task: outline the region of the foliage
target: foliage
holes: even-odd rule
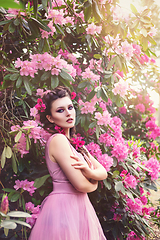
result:
[[[45,143],[48,137],[38,120],[35,104],[45,91],[53,89],[59,85],[66,85],[73,91],[78,93],[73,103],[77,111],[77,132],[82,134],[85,139],[87,148],[108,171],[108,178],[100,183],[97,191],[89,195],[98,215],[107,239],[132,239],[128,237],[135,235],[136,239],[144,239],[149,234],[150,228],[147,220],[154,211],[149,200],[149,193],[150,189],[156,190],[156,183],[160,169],[159,159],[160,151],[158,140],[160,133],[160,129],[156,124],[153,116],[155,110],[147,92],[149,88],[158,91],[159,83],[159,73],[156,63],[156,56],[152,50],[156,43],[154,39],[154,25],[150,16],[150,8],[144,8],[139,12],[131,3],[131,10],[128,15],[124,14],[117,1],[68,1],[35,0],[25,2],[20,10],[7,8],[6,5],[1,5],[0,12],[1,52],[1,77],[0,96],[1,100],[0,119],[2,141],[1,146],[1,160],[3,192],[8,192],[8,198],[13,209],[27,211],[32,214],[32,218],[28,219],[28,223],[33,225],[39,212],[39,206],[44,198],[52,191],[52,183],[48,173],[44,159],[44,153]],[[20,229],[17,228],[16,234],[20,237]],[[140,91],[134,89],[135,84],[139,87]],[[25,232],[29,236],[29,228]]]

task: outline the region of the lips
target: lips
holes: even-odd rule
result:
[[[74,119],[70,118],[65,122],[69,122],[70,123],[74,121],[72,120]]]

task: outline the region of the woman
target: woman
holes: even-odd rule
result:
[[[46,161],[53,183],[53,190],[47,198],[43,202],[41,212],[33,228],[29,239],[32,240],[104,240],[106,239],[104,235],[98,219],[92,205],[89,200],[87,193],[95,191],[98,185],[98,180],[104,180],[107,176],[106,171],[100,163],[95,159],[89,153],[83,145],[83,141],[77,141],[77,139],[71,138],[74,136],[75,114],[75,110],[71,100],[71,94],[68,88],[64,87],[58,87],[44,95],[39,110],[41,122],[44,124],[44,129],[55,134],[52,135],[47,142],[46,147]]]

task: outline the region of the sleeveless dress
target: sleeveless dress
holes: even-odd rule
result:
[[[53,181],[53,191],[46,197],[42,203],[41,207],[41,211],[32,230],[30,235],[29,240],[106,240],[102,229],[95,211],[88,197],[87,193],[78,192],[69,181],[58,164],[58,163],[51,161],[49,155],[49,144],[51,140],[55,135],[55,134],[48,139],[46,146],[46,153],[45,153],[48,169]],[[85,161],[82,155],[75,150],[73,146],[69,143],[72,150],[74,154]]]

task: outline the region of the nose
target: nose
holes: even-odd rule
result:
[[[69,110],[70,109],[66,109],[66,116],[70,116],[71,114]]]

